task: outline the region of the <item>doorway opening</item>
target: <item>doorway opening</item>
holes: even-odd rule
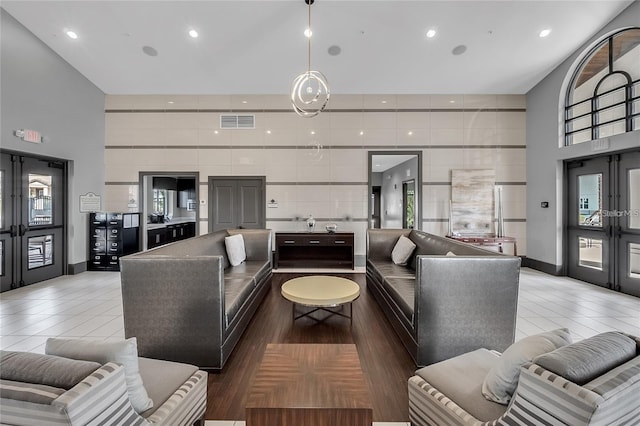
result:
[[[198,235],[198,200],[199,172],[140,172],[141,223],[141,241],[142,249],[148,249]]]
[[[368,225],[373,228],[402,228],[421,229],[422,222],[421,197],[422,151],[369,151],[369,162],[368,177],[369,195],[371,203],[368,214]]]

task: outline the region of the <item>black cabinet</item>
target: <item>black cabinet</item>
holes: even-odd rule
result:
[[[276,232],[275,268],[284,267],[310,267],[345,268],[354,269],[354,233],[350,232],[324,233],[298,233]]]
[[[147,248],[150,249],[162,245],[196,236],[196,231],[195,222],[182,222],[184,223],[169,224],[160,228],[148,230],[147,235]]]
[[[166,226],[161,228],[155,229],[148,231],[147,248],[150,249],[162,245],[166,244],[168,242],[167,235],[167,230]]]
[[[119,257],[139,251],[139,213],[96,212],[90,214],[89,253],[88,270],[106,270],[119,271]]]

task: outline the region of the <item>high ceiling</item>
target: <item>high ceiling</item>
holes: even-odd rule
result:
[[[332,93],[351,94],[524,94],[563,60],[630,4],[634,0],[530,1],[519,0],[419,1],[316,0],[312,7],[311,67],[322,72],[328,79]],[[107,94],[287,94],[295,76],[307,70],[307,39],[302,33],[307,26],[308,8],[304,0],[216,1],[21,1],[1,0],[4,9]],[[427,38],[424,33],[431,28],[438,30],[434,38]],[[64,34],[68,28],[79,36],[74,41]],[[189,29],[196,29],[200,36],[194,39],[187,34]],[[553,31],[543,39],[538,35],[546,27]],[[157,51],[157,56],[149,56],[143,49]]]

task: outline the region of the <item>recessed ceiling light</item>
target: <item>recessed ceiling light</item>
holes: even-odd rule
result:
[[[312,130],[310,133],[311,135],[315,135],[316,133],[316,132]]]
[[[362,135],[360,136],[364,135],[364,131],[360,131],[359,134],[360,135]]]
[[[246,100],[242,100],[242,104],[247,104],[247,101]]]
[[[219,131],[218,130],[214,130],[214,134],[217,134],[215,135],[219,134]]]
[[[438,32],[434,29],[429,29],[426,33],[426,37],[429,38],[434,38],[437,33]]]
[[[449,103],[454,104],[455,102],[455,100],[450,100]]]
[[[78,37],[77,33],[71,30],[68,30],[65,32],[68,37],[72,39],[77,39]]]
[[[547,28],[542,30],[541,30],[539,34],[539,37],[543,38],[549,36],[551,32],[551,29]]]
[[[412,136],[413,134],[412,130],[411,132],[410,130],[408,133],[409,136]]]
[[[386,100],[382,100],[381,102],[382,104],[386,104],[388,102]]]
[[[149,56],[150,56],[154,57],[158,55],[158,53],[156,49],[150,46],[143,46],[142,48],[143,52]]]
[[[272,133],[271,130],[267,130],[266,132],[267,134],[271,134]]]
[[[312,32],[310,28],[306,28],[308,29],[305,29],[304,34],[307,38],[310,38],[312,36]]]
[[[174,104],[174,101],[168,101],[168,104]]]
[[[193,38],[197,38],[199,36],[198,32],[194,29],[190,29],[188,32],[189,36]]]
[[[456,55],[460,55],[466,52],[467,48],[465,45],[459,45],[453,48],[455,49],[452,50],[452,54],[458,56]]]
[[[340,46],[336,45],[333,45],[329,47],[328,50],[329,55],[334,56],[336,56],[340,54],[341,53],[341,49]]]

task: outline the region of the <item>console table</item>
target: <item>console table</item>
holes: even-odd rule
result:
[[[275,268],[290,267],[338,267],[354,269],[354,232],[338,232],[334,233],[322,232],[275,232]]]
[[[514,256],[517,256],[517,249],[516,238],[506,236],[498,237],[494,235],[447,235],[447,237],[455,240],[471,244],[481,246],[498,246],[500,254],[504,252],[503,248],[503,244],[513,244]]]

